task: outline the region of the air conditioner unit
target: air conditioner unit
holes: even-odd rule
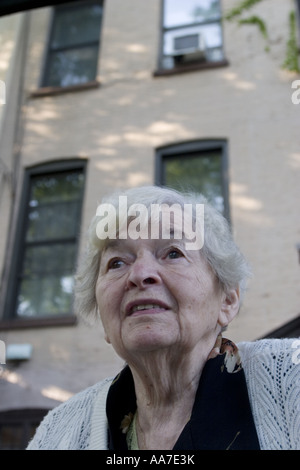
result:
[[[174,58],[179,57],[185,60],[204,59],[206,52],[206,47],[204,37],[202,33],[197,32],[179,36],[173,37],[173,42],[172,47],[171,54]]]

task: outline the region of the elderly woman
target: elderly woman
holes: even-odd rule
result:
[[[114,195],[103,202],[90,226],[88,247],[84,264],[78,269],[76,292],[76,306],[81,315],[100,315],[107,340],[126,364],[116,378],[102,381],[75,396],[49,413],[39,427],[27,449],[109,449],[114,450],[161,449],[168,450],[225,449],[300,449],[300,385],[298,361],[292,361],[293,340],[267,340],[240,344],[239,349],[230,341],[222,337],[222,333],[238,313],[249,270],[246,261],[233,241],[227,222],[202,196],[180,193],[166,188],[142,187]]]

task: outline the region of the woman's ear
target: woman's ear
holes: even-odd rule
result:
[[[220,312],[218,321],[219,325],[223,328],[229,325],[230,322],[234,319],[237,314],[239,310],[240,304],[240,293],[239,287],[235,289],[231,289],[227,292],[224,292],[222,296],[222,300]]]

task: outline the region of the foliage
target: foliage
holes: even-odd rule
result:
[[[267,32],[267,28],[265,23],[262,19],[257,16],[251,16],[251,17],[239,20],[238,23],[241,24],[250,24],[257,25],[264,38],[267,39],[268,35]]]
[[[241,15],[244,11],[249,9],[253,7],[256,4],[264,0],[243,0],[238,6],[233,8],[226,14],[225,19],[228,20],[232,20]]]
[[[298,57],[297,31],[297,27],[296,16],[294,11],[290,12],[289,23],[290,30],[289,33],[289,39],[287,44],[287,48],[286,57],[284,62],[282,66],[287,70],[300,72]]]
[[[245,25],[245,24],[257,26],[260,32],[266,41],[268,41],[268,35],[266,22],[260,17],[256,15],[244,18],[240,18],[245,12],[264,0],[242,0],[238,5],[225,14],[224,19],[228,21],[236,21],[240,25]],[[295,11],[292,11],[289,16],[289,38],[287,42],[286,56],[282,66],[285,69],[300,73],[299,60],[299,52],[297,42],[297,24]],[[265,50],[269,51],[269,47],[267,44]]]

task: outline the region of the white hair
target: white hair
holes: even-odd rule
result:
[[[117,209],[120,196],[127,196],[128,206],[138,203],[142,204],[148,208],[153,204],[178,204],[183,208],[185,204],[190,204],[194,207],[198,204],[204,204],[204,242],[201,253],[211,267],[225,292],[239,287],[241,299],[246,287],[246,283],[251,274],[250,267],[233,239],[230,227],[227,221],[219,211],[212,206],[202,194],[179,192],[173,189],[155,186],[145,186],[131,189],[113,194],[103,199],[102,204],[111,204]],[[105,248],[107,240],[99,238],[96,231],[100,216],[96,214],[92,220],[89,228],[86,252],[77,270],[75,289],[75,311],[85,317],[97,314],[98,309],[95,294],[96,284],[98,276],[101,253]]]

